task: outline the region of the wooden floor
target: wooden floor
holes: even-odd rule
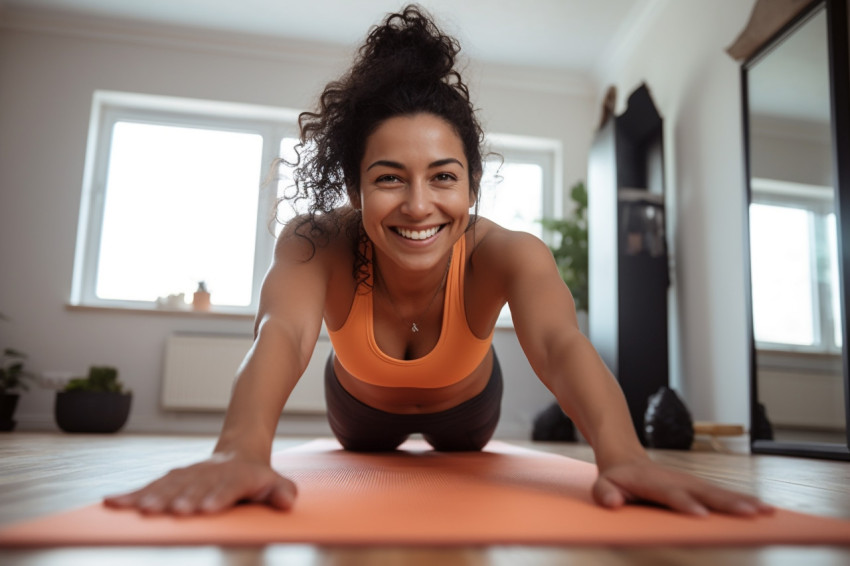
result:
[[[495,546],[450,549],[430,548],[353,548],[300,545],[270,545],[266,547],[229,549],[213,547],[77,548],[0,551],[0,565],[122,564],[239,565],[269,564],[341,566],[414,564],[447,566],[522,565],[659,565],[673,564],[720,565],[850,565],[850,547],[803,547],[779,546],[748,548],[624,548]],[[176,466],[193,462],[208,455],[215,441],[212,437],[186,436],[38,434],[17,432],[0,434],[0,525],[93,503],[104,495],[137,487]],[[653,458],[667,465],[687,471],[723,485],[755,494],[775,505],[802,512],[850,519],[850,463],[770,456],[754,456],[695,450],[687,452],[652,451]],[[585,445],[519,442],[523,445],[592,462],[592,452]],[[307,439],[277,439],[275,450],[301,443]]]

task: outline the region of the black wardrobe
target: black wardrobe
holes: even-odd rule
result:
[[[662,121],[646,86],[642,86],[629,96],[627,109],[620,115],[610,117],[597,132],[590,152],[588,176],[589,286],[589,328],[591,341],[619,382],[626,396],[633,421],[641,441],[645,443],[643,421],[649,396],[668,384],[668,289],[670,284],[665,226]]]

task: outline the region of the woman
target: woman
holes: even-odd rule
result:
[[[367,451],[393,450],[412,433],[421,433],[436,450],[480,450],[491,437],[497,423],[502,392],[500,366],[490,344],[498,314],[509,303],[517,336],[534,370],[593,447],[600,474],[592,492],[598,504],[613,508],[638,499],[656,502],[685,513],[704,515],[710,509],[748,516],[770,511],[754,497],[733,493],[652,463],[637,440],[622,392],[576,323],[574,304],[546,245],[528,234],[512,232],[469,212],[477,202],[482,171],[481,132],[464,83],[453,67],[460,47],[416,7],[409,7],[372,30],[350,72],[324,89],[317,112],[301,115],[302,146],[293,198],[308,198],[311,212],[288,224],[277,242],[273,264],[264,281],[253,346],[239,372],[221,435],[211,459],[170,473],[141,490],[107,499],[107,504],[156,513],[188,514],[220,511],[246,498],[283,509],[290,507],[297,493],[293,483],[270,469],[270,451],[279,414],[311,357],[324,319],[335,351],[326,368],[326,395],[331,428],[345,449]]]

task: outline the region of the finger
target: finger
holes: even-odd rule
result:
[[[135,505],[142,512],[148,514],[158,514],[167,512],[171,509],[173,502],[193,487],[194,475],[186,473],[182,470],[173,470],[162,478],[150,484],[141,491]]]
[[[252,490],[246,488],[243,484],[239,484],[235,481],[222,483],[209,489],[204,496],[200,499],[197,509],[198,513],[218,513],[235,505],[241,500],[249,497]]]
[[[116,508],[134,507],[140,495],[141,489],[140,489],[129,492],[104,496],[103,502],[106,506]]]
[[[153,501],[152,494],[153,483],[141,488],[127,493],[105,496],[103,500],[105,505],[115,508],[142,507],[142,502],[148,504]]]
[[[199,511],[207,513],[216,513],[232,506],[241,500],[247,499],[256,502],[265,503],[282,510],[290,509],[296,496],[297,490],[293,482],[271,471],[249,484],[234,482],[223,482],[205,496],[199,506]]]
[[[195,483],[187,486],[180,492],[175,494],[168,506],[168,511],[178,515],[189,515],[197,513],[201,510],[201,503],[210,491],[210,487],[205,484],[199,484]]]
[[[172,502],[179,492],[176,488],[160,488],[150,490],[141,496],[136,503],[135,507],[145,514],[159,514],[167,512],[170,507]]]
[[[759,513],[763,515],[770,515],[776,513],[776,507],[770,504],[760,500],[757,500],[757,505]]]
[[[699,487],[699,481],[694,478],[689,478],[687,483],[683,486],[681,482],[665,481],[655,477],[650,478],[630,476],[609,482],[625,495],[626,501],[641,501],[657,503],[679,512],[695,516],[705,516],[710,512],[692,493],[694,480]],[[623,485],[628,485],[632,491],[627,491]]]
[[[611,509],[621,507],[626,503],[627,499],[620,488],[617,485],[603,477],[598,478],[593,487],[592,495],[597,504]]]
[[[278,509],[283,510],[287,510],[291,508],[297,495],[297,489],[294,483],[284,478],[280,479],[264,500],[269,504]]]
[[[714,510],[730,514],[741,516],[753,516],[761,514],[769,514],[775,511],[773,507],[760,501],[759,499],[753,496],[731,491],[715,486],[709,485],[699,492],[695,494],[705,505]]]
[[[660,497],[654,499],[672,509],[679,512],[698,517],[704,517],[709,515],[709,509],[705,506],[688,491],[681,489],[675,489],[667,492]]]

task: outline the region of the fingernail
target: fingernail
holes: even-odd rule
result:
[[[210,496],[202,500],[200,507],[203,511],[208,512],[213,511],[217,509],[217,503],[214,497]]]
[[[115,496],[107,496],[103,498],[103,503],[108,506],[123,506],[127,504],[125,497]]]
[[[697,516],[701,517],[705,517],[709,515],[708,509],[703,506],[699,505],[695,505],[691,507],[691,513]]]
[[[191,511],[191,503],[187,498],[181,497],[176,499],[172,505],[173,509],[178,512],[182,513],[186,513]]]
[[[754,515],[758,513],[758,511],[756,507],[750,503],[741,501],[736,504],[734,509],[736,513],[747,515]]]
[[[603,500],[603,504],[607,507],[612,508],[617,506],[619,500],[616,494],[609,493],[604,496]]]
[[[143,508],[148,509],[158,508],[161,504],[160,499],[156,496],[151,495],[147,495],[142,497],[139,501],[139,507]]]

